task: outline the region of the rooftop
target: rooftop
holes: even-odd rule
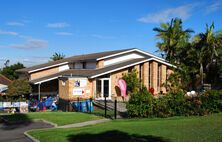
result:
[[[5,85],[9,85],[12,81],[7,78],[4,76],[0,74],[0,84]]]
[[[136,64],[138,64],[146,61],[150,59],[146,59],[142,58],[143,59],[136,59],[128,61],[113,65],[108,66],[103,68],[95,69],[72,69],[64,71],[51,75],[50,75],[37,79],[29,81],[34,84],[38,84],[41,83],[55,79],[58,79],[56,78],[65,76],[74,77],[82,77],[93,78],[107,74],[132,66]]]
[[[134,49],[135,48],[132,48],[128,49],[118,50],[110,51],[95,53],[80,55],[78,55],[70,57],[55,61],[51,61],[47,63],[42,64],[30,67],[17,70],[17,72],[27,72],[41,68],[43,68],[49,66],[57,66],[62,64],[63,63],[67,63],[79,61],[92,60],[96,60],[96,59],[111,55],[119,53],[130,50]]]

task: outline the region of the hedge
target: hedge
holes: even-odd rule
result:
[[[198,95],[194,97],[188,97],[183,94],[183,93],[172,94],[167,94],[163,97],[155,98],[148,92],[146,88],[142,88],[139,92],[132,94],[128,103],[127,102],[127,106],[129,117],[163,117],[180,116],[201,115],[206,115],[212,113],[222,112],[222,91],[220,90],[214,90],[208,91],[201,95]]]

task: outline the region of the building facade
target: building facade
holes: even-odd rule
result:
[[[148,88],[154,88],[154,94],[163,93],[163,94],[167,92],[166,88],[162,84],[166,82],[168,76],[172,73],[172,69],[174,66],[163,59],[141,50],[134,48],[133,49],[129,49],[112,51],[96,53],[84,55],[75,56],[52,62],[18,70],[20,78],[28,78],[33,88],[33,95],[39,96],[39,100],[43,96],[59,96],[59,99],[69,101],[74,101],[78,99],[86,99],[91,98],[100,100],[104,99],[104,95],[106,95],[108,99],[112,100],[117,99],[118,101],[122,101],[121,93],[119,93],[117,84],[119,79],[121,79],[123,75],[129,73],[132,69],[136,69],[138,77],[143,84]]]

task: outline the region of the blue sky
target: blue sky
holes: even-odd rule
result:
[[[215,30],[222,30],[222,1],[216,0],[209,1],[177,0],[157,0],[153,1],[143,0],[31,0],[2,0],[0,3],[0,67],[2,67],[5,61],[9,59],[11,64],[19,61],[28,66],[30,66],[48,61],[51,55],[55,52],[59,52],[69,56],[80,54],[84,54],[103,51],[130,48],[138,48],[155,54],[156,49],[155,45],[157,41],[155,34],[152,29],[158,26],[160,22],[166,22],[175,17],[183,18],[184,24],[184,28],[192,28],[196,33],[204,31],[206,23],[211,24],[214,20],[215,26]]]

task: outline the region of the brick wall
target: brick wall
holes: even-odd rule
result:
[[[154,61],[150,64],[152,64],[151,73],[152,74],[151,77],[152,82],[152,86],[154,89],[154,94],[157,94],[158,92],[158,86],[157,82],[158,76],[158,63]]]
[[[97,61],[96,66],[96,68],[100,68],[104,67],[104,60],[99,60],[101,61]]]
[[[137,78],[139,78],[140,65],[136,65],[132,68],[136,69],[137,73]]]
[[[70,85],[69,90],[69,100],[74,101],[78,99],[78,98],[83,99],[88,99],[93,97],[92,91],[93,93],[92,86],[92,81],[89,81],[87,78],[87,86],[82,88],[84,91],[83,95],[77,96],[79,95],[73,95],[74,83],[76,79],[70,79],[69,82],[69,87]]]
[[[59,67],[55,67],[53,68],[48,69],[44,70],[43,70],[36,72],[30,74],[30,80],[32,80],[46,76],[60,72],[59,71]]]
[[[117,86],[119,78],[120,79],[121,79],[124,73],[128,73],[128,69],[123,69],[125,70],[122,70],[115,72],[110,75],[111,81],[111,96],[114,101],[114,99],[115,98],[116,96],[118,101],[122,101],[121,93],[120,92]]]
[[[161,87],[161,91],[164,93],[166,93],[166,89],[163,85],[166,81],[166,76],[167,70],[165,69],[167,69],[166,65],[164,65],[162,64],[160,68],[161,70],[160,81]]]
[[[169,68],[167,68],[167,76],[171,76],[169,75],[173,73],[173,70]]]
[[[143,64],[143,72],[142,76],[143,74],[142,81],[143,85],[148,88],[149,88],[149,79],[148,81],[149,77],[149,62],[147,62]]]
[[[88,99],[93,97],[93,80],[88,80],[87,78],[87,86],[85,87],[77,87],[82,89],[84,90],[84,94],[82,95],[73,95],[74,84],[75,80],[80,79],[82,78],[70,78],[65,80],[63,78],[64,83],[65,81],[65,85],[63,84],[62,83],[62,78],[59,82],[59,95],[61,99],[65,100],[74,101],[79,99],[77,98],[82,99]],[[85,77],[84,79],[86,79]]]
[[[63,99],[64,100],[69,100],[69,94],[68,96],[69,92],[69,80],[64,78],[62,79],[60,79],[59,82],[59,98]]]

